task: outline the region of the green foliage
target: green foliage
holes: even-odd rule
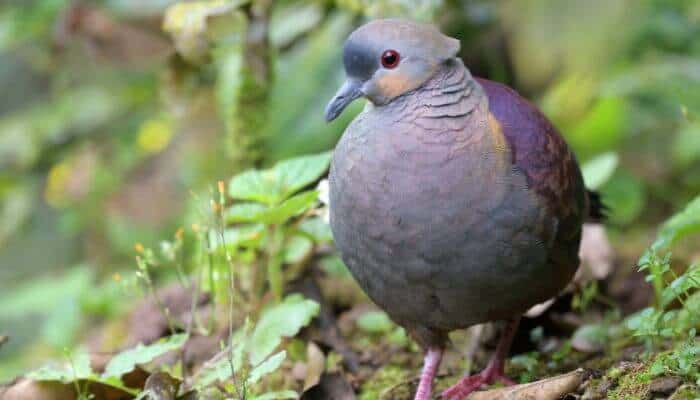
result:
[[[683,210],[673,216],[664,223],[655,241],[639,260],[639,270],[647,273],[646,280],[653,285],[656,299],[655,306],[646,308],[628,317],[627,326],[635,335],[644,338],[650,346],[657,338],[665,338],[676,339],[683,336],[690,330],[694,333],[699,320],[687,317],[698,312],[696,301],[694,299],[696,289],[700,288],[700,268],[696,265],[692,265],[679,275],[675,273],[671,266],[671,253],[660,257],[659,252],[667,250],[674,243],[686,236],[700,232],[700,226],[697,221],[700,216],[700,198],[696,198]],[[674,300],[680,302],[682,306],[681,311],[669,307]],[[674,276],[672,281],[667,280],[668,275]]]
[[[698,196],[687,205],[684,210],[676,214],[665,222],[657,236],[657,238],[648,250],[640,259],[639,265],[645,264],[652,253],[662,251],[687,236],[694,234],[700,233],[700,196]]]
[[[257,170],[250,170],[238,175],[232,179],[229,185],[229,195],[235,199],[254,201],[270,205],[278,205],[302,188],[317,180],[328,168],[331,156],[330,152],[317,155],[301,157],[277,163],[270,169],[261,171]]]
[[[671,351],[663,353],[657,356],[649,368],[648,373],[653,376],[664,375],[664,374],[682,377],[691,381],[700,386],[700,342],[696,337],[696,332],[694,329],[689,332],[688,339],[680,343]]]
[[[276,348],[284,337],[292,337],[296,335],[302,327],[308,325],[312,318],[318,314],[319,310],[319,306],[316,302],[305,299],[300,295],[290,295],[281,303],[273,306],[263,312],[252,333],[250,340],[250,360],[252,364],[258,364],[268,356],[270,352]]]
[[[26,374],[26,378],[37,381],[55,381],[68,384],[74,384],[80,387],[79,382],[84,381],[101,383],[121,390],[122,391],[135,395],[137,391],[125,386],[119,377],[105,377],[98,374],[91,369],[89,354],[83,351],[79,351],[75,353],[67,356],[68,360],[63,364],[48,364],[36,370]]]
[[[40,381],[56,381],[69,384],[77,384],[81,381],[96,382],[111,386],[131,394],[136,394],[137,390],[127,387],[121,380],[124,375],[134,370],[137,365],[143,365],[149,363],[158,357],[170,351],[176,350],[182,347],[188,339],[188,334],[179,334],[161,339],[154,343],[146,346],[140,344],[136,347],[122,352],[114,356],[106,366],[104,373],[100,374],[93,371],[91,367],[89,354],[84,351],[78,351],[67,356],[67,361],[62,364],[48,364],[25,375],[29,379]]]
[[[610,221],[617,224],[629,224],[640,216],[646,205],[646,189],[642,182],[628,171],[619,168],[601,189],[601,195],[610,210]]]
[[[263,311],[259,320],[253,329],[248,322],[231,336],[232,347],[226,350],[228,357],[224,357],[206,366],[196,376],[195,387],[202,389],[218,381],[223,383],[233,378],[233,385],[238,385],[238,389],[243,391],[245,397],[272,399],[281,398],[296,398],[296,393],[292,391],[286,391],[271,393],[256,393],[251,387],[264,377],[276,371],[287,357],[287,351],[273,352],[279,347],[283,339],[295,336],[301,329],[309,324],[312,318],[318,314],[320,306],[316,302],[305,299],[300,295],[296,294],[288,296],[282,303],[272,305]]]
[[[608,152],[595,157],[582,165],[582,172],[587,189],[597,190],[610,180],[618,165],[619,161],[619,158],[616,153]]]
[[[366,313],[365,313],[357,319],[357,325],[364,331],[368,333],[376,334],[389,333],[394,327],[393,323],[385,312],[381,311],[371,311]]]
[[[177,334],[159,340],[149,345],[140,344],[136,347],[122,352],[113,357],[107,365],[103,374],[103,378],[118,378],[129,372],[133,371],[137,365],[141,365],[149,363],[154,359],[170,351],[178,349],[184,345],[188,338],[188,334]]]

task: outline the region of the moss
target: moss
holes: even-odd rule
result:
[[[677,390],[668,400],[695,400],[700,398],[700,387],[691,385],[684,385]]]
[[[608,374],[612,379],[617,378],[617,385],[612,391],[608,393],[608,399],[613,400],[643,400],[649,398],[650,394],[649,385],[651,380],[649,374],[645,372],[648,370],[646,365],[642,364],[626,372],[622,372],[618,369],[614,368]]]
[[[411,377],[410,372],[399,366],[393,365],[378,369],[373,376],[365,382],[360,391],[359,400],[374,400],[386,398],[390,398],[396,400],[411,399],[413,386],[406,380]],[[390,393],[390,397],[386,396]]]

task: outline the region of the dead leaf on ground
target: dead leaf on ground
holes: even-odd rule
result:
[[[588,377],[590,373],[583,369],[578,369],[569,373],[529,383],[508,387],[478,392],[473,393],[467,400],[554,400],[559,399],[568,394],[576,391],[579,387]]]
[[[307,346],[306,375],[305,373],[303,390],[305,391],[318,384],[325,369],[325,356],[321,349],[313,342],[309,342]]]
[[[147,378],[143,391],[148,393],[151,400],[174,400],[178,392],[180,385],[180,381],[166,373],[162,372],[156,372]]]
[[[26,379],[20,379],[13,385],[3,390],[0,390],[0,397],[4,400],[72,400],[76,398],[73,386],[56,382],[39,382]]]

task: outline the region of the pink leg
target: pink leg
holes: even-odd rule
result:
[[[443,348],[430,348],[427,352],[424,361],[423,369],[421,374],[419,383],[414,400],[429,400],[431,396],[433,380],[437,373],[442,358],[443,352]]]
[[[494,354],[487,367],[479,374],[466,377],[461,380],[456,384],[442,393],[442,398],[448,400],[460,400],[466,398],[469,394],[485,385],[500,381],[507,385],[514,385],[513,381],[506,377],[504,372],[505,360],[507,356],[519,324],[520,318],[518,318],[507,322]]]

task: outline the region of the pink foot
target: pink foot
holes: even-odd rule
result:
[[[505,360],[516,332],[519,321],[519,317],[506,323],[504,331],[498,344],[495,352],[487,367],[480,373],[476,375],[465,377],[456,384],[442,393],[442,399],[449,400],[460,400],[465,399],[468,395],[486,385],[499,381],[507,385],[514,385],[514,382],[504,375],[504,370]]]
[[[443,348],[432,348],[427,351],[424,361],[424,365],[414,400],[430,400],[432,389],[432,383],[438,370],[442,358],[443,352]]]
[[[484,386],[491,384],[498,381],[508,386],[516,384],[511,380],[509,379],[497,365],[491,364],[488,367],[478,374],[466,377],[453,386],[449,388],[442,393],[442,399],[449,400],[460,400],[465,399],[468,395]]]

